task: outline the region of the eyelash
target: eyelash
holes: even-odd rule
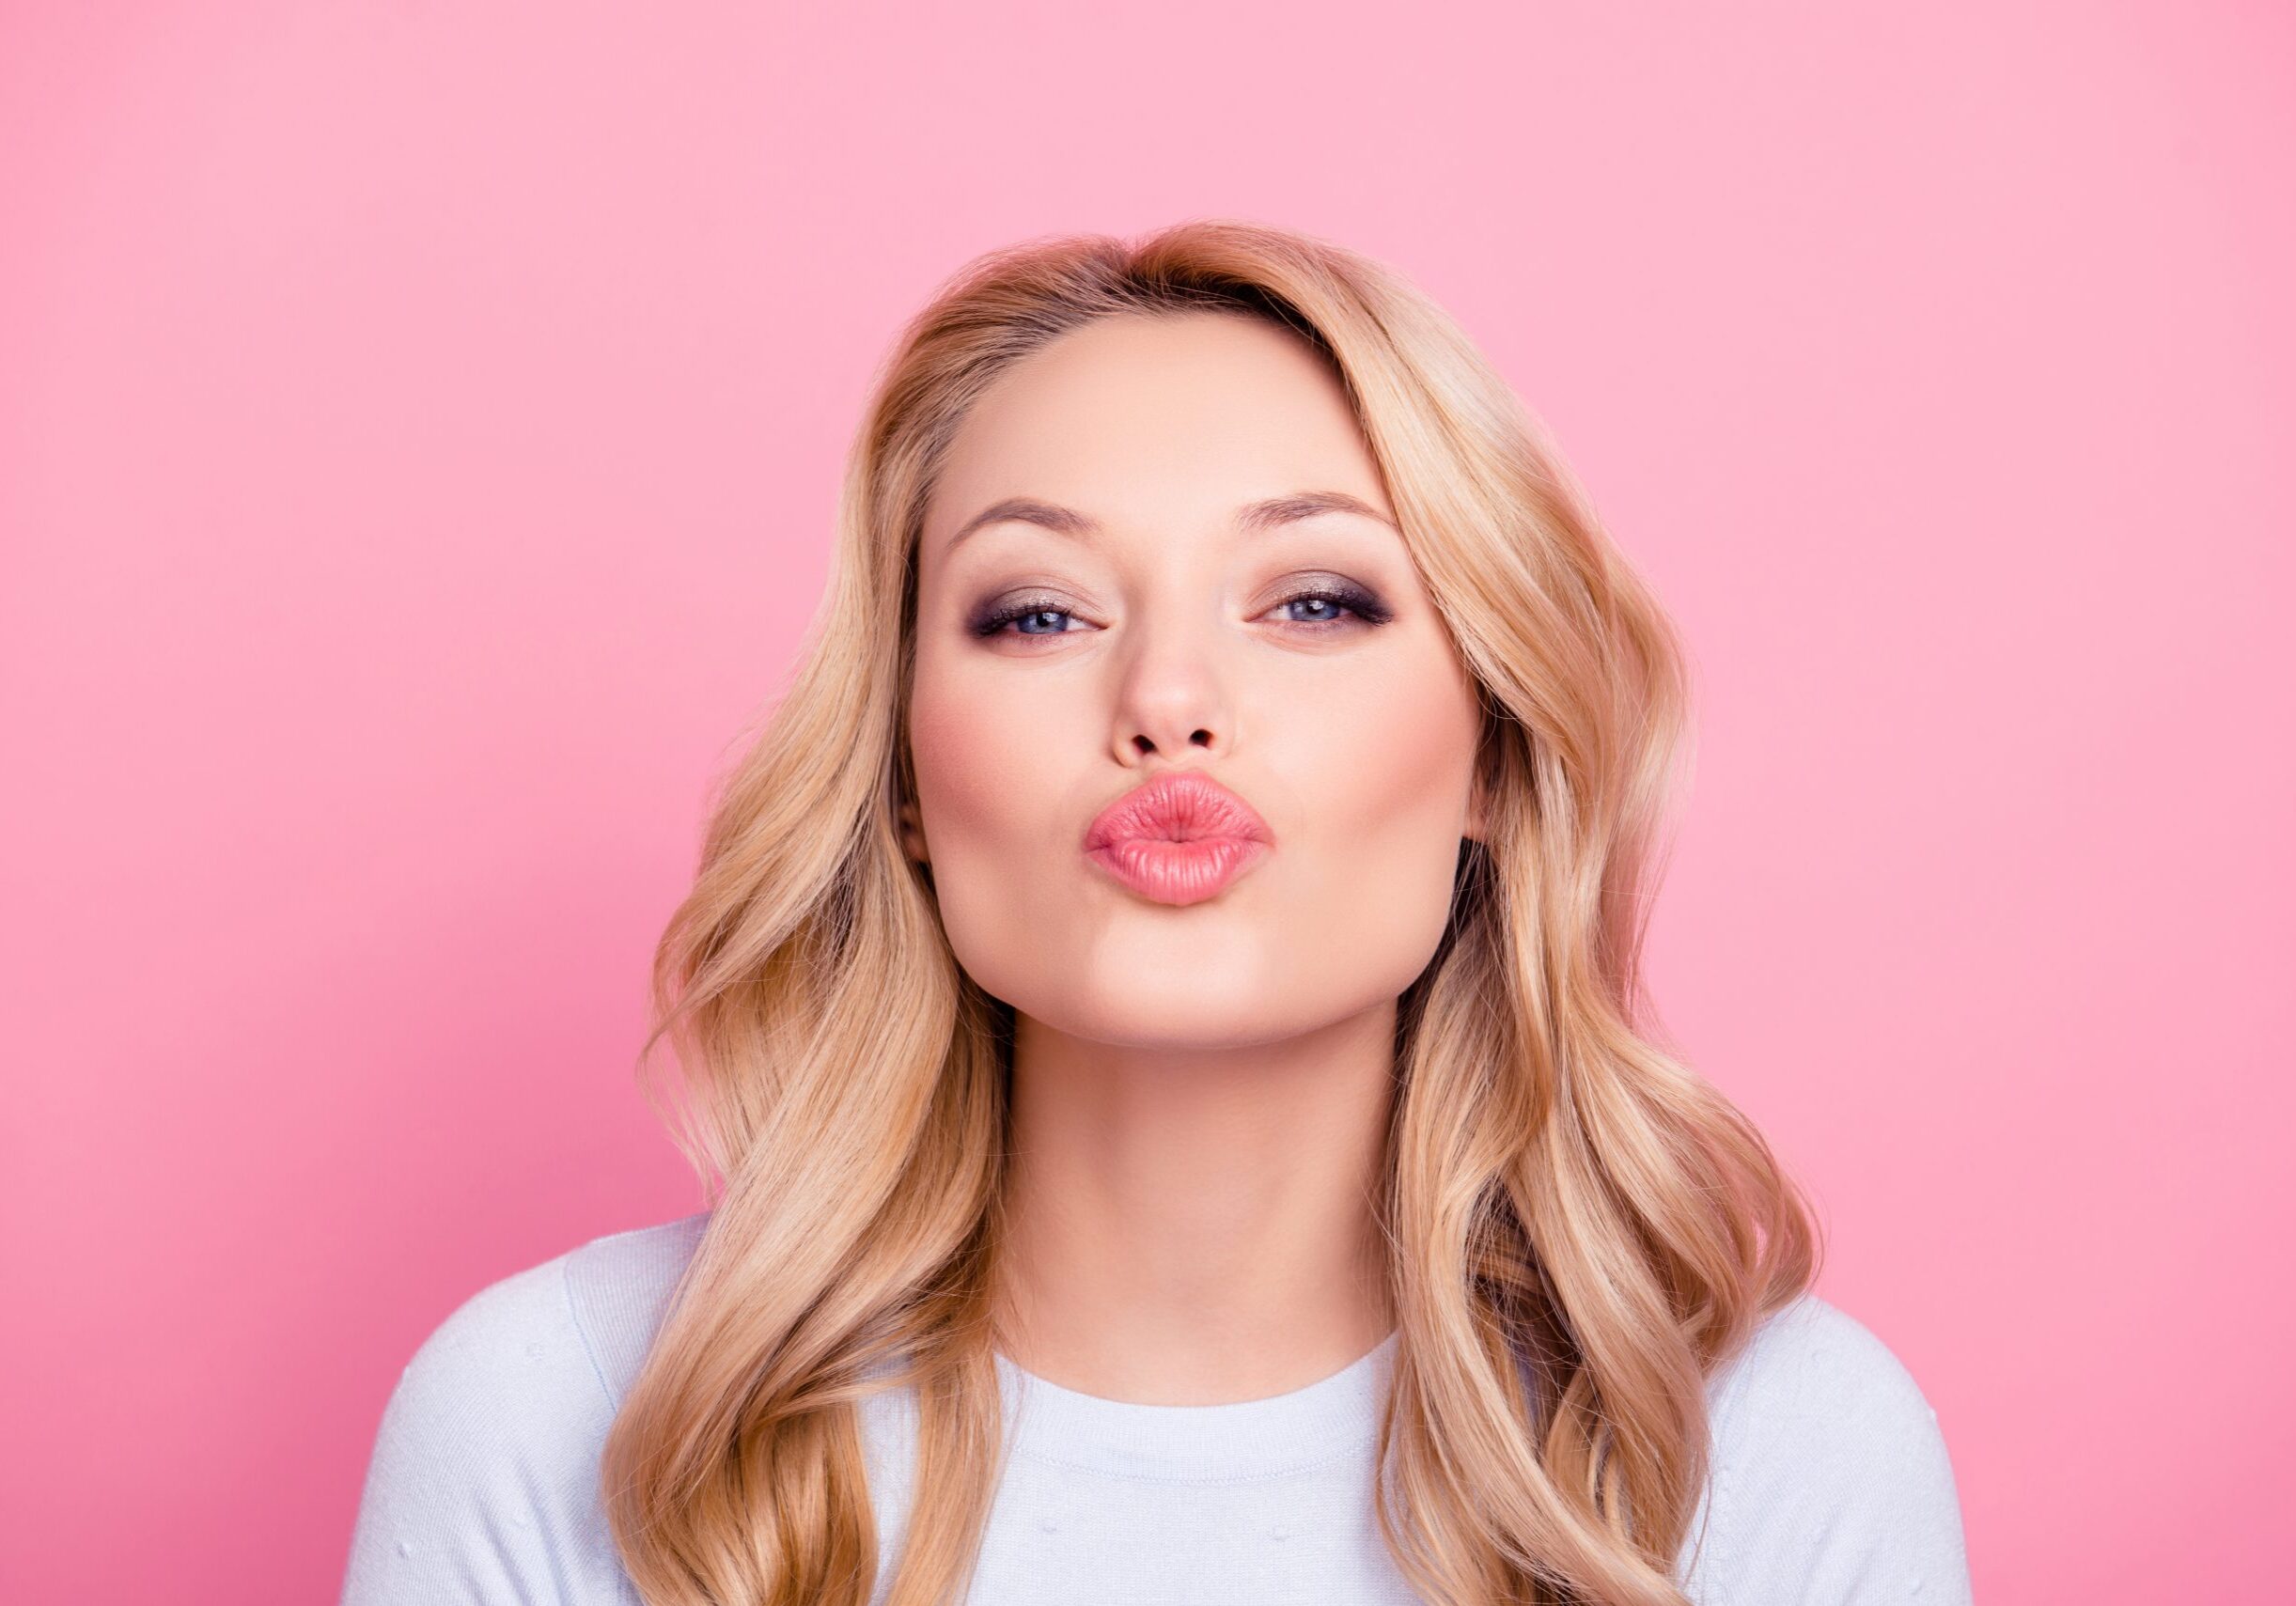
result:
[[[1270,608],[1282,608],[1304,601],[1324,601],[1347,608],[1362,623],[1369,627],[1383,624],[1392,616],[1391,612],[1367,591],[1347,585],[1310,585],[1281,599]],[[1068,616],[1071,613],[1046,599],[1023,597],[972,621],[970,632],[984,639],[1003,633],[1005,625],[1044,612]],[[1287,620],[1282,623],[1314,632],[1324,632],[1345,622],[1336,618],[1325,620]],[[1074,633],[1067,631],[1013,633],[1029,637]]]

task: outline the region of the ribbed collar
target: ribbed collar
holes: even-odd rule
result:
[[[1159,1406],[1118,1401],[1070,1390],[1026,1371],[1001,1352],[993,1353],[1012,1433],[1012,1454],[1034,1460],[1127,1476],[1191,1480],[1262,1476],[1304,1469],[1374,1445],[1399,1332],[1392,1331],[1375,1349],[1339,1371],[1289,1393],[1252,1400],[1203,1406]]]

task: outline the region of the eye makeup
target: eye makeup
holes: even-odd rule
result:
[[[1364,624],[1373,626],[1383,624],[1393,617],[1392,610],[1370,591],[1353,582],[1335,576],[1318,576],[1272,605],[1276,609],[1304,602],[1318,602],[1349,610]],[[1283,622],[1319,629],[1338,621],[1318,620],[1287,620]]]
[[[1307,579],[1270,604],[1266,612],[1308,603],[1344,611],[1349,617],[1276,620],[1286,628],[1315,633],[1328,633],[1358,624],[1368,628],[1382,625],[1393,618],[1393,611],[1367,588],[1338,576],[1325,575]],[[1024,592],[986,601],[967,618],[965,628],[971,636],[986,639],[1006,633],[1006,626],[1026,619],[1072,616],[1072,611],[1058,595],[1041,592]],[[1012,634],[1038,635],[1073,633],[1062,628],[1046,631],[1021,631]]]
[[[976,637],[987,638],[1002,633],[1006,625],[1034,616],[1057,615],[1065,616],[1070,612],[1058,598],[1039,594],[1023,594],[1015,597],[991,600],[975,612],[966,621],[967,633]],[[1068,633],[1063,631],[1014,633]]]

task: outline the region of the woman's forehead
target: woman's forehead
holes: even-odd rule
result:
[[[1257,318],[1193,314],[1172,319],[1108,319],[1061,336],[1000,377],[973,406],[943,459],[924,524],[927,539],[948,545],[995,504],[1022,501],[1072,511],[1099,524],[1129,521],[1201,523],[1275,499],[1312,491],[1351,498],[1391,520],[1377,465],[1342,386],[1319,355],[1297,336]]]

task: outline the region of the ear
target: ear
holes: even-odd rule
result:
[[[901,803],[898,812],[899,834],[904,850],[911,858],[921,864],[930,862],[917,804],[912,800]]]
[[[1481,772],[1479,765],[1471,784],[1471,792],[1462,834],[1467,838],[1480,843],[1488,840],[1488,819],[1487,803]]]

